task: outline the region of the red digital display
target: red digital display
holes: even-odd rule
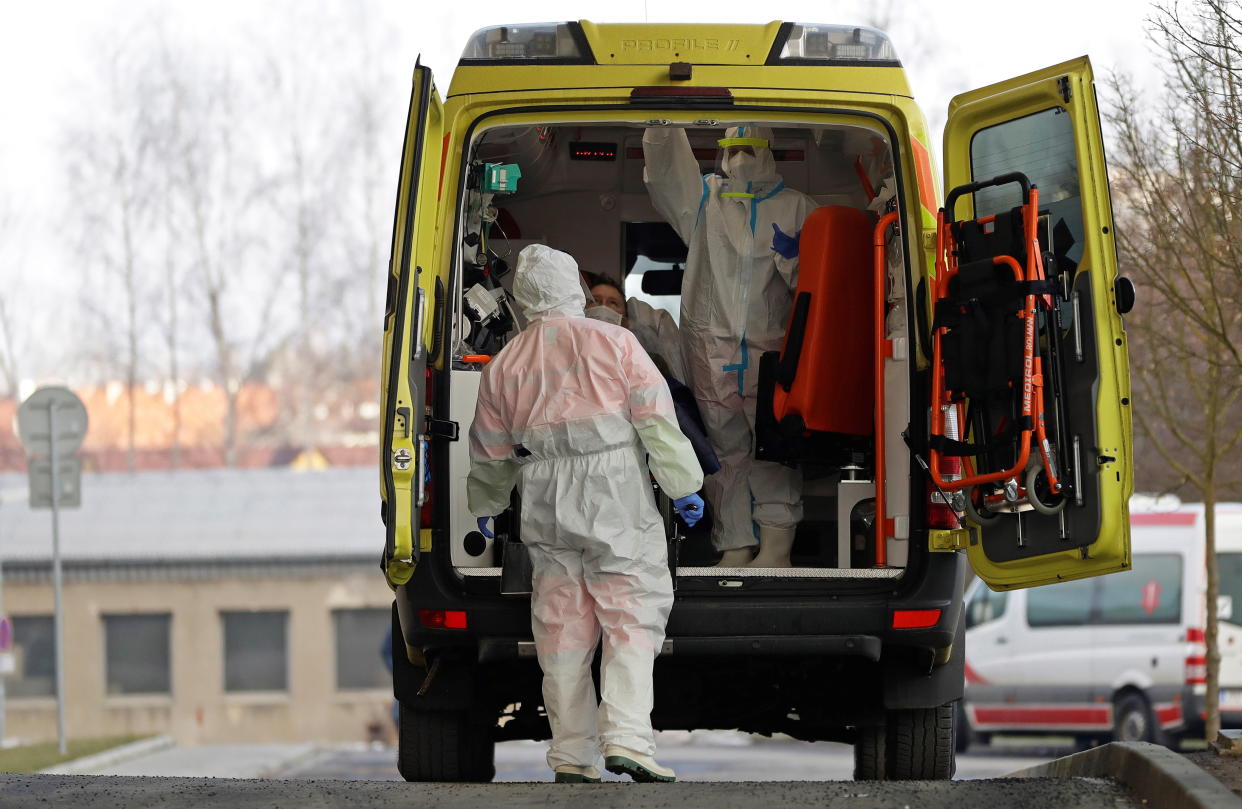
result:
[[[613,143],[601,142],[570,142],[569,147],[571,160],[606,162],[615,161],[617,156],[617,145]]]

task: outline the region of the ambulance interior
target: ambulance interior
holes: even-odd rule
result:
[[[515,507],[496,520],[496,541],[478,534],[465,500],[469,442],[464,440],[473,414],[483,358],[496,353],[524,324],[508,296],[520,249],[532,243],[545,244],[573,255],[581,270],[614,279],[629,298],[644,300],[677,318],[686,246],[654,209],[643,181],[643,124],[554,124],[545,126],[493,126],[475,136],[460,204],[456,277],[451,288],[451,418],[459,423],[462,439],[450,445],[452,563],[465,575],[497,575],[506,542],[519,538]],[[886,360],[885,454],[889,516],[895,517],[881,567],[874,546],[874,375],[814,379],[821,369],[809,367],[805,346],[800,356],[772,356],[762,378],[758,419],[764,420],[781,360],[814,383],[811,395],[827,400],[811,406],[861,409],[865,426],[851,435],[798,433],[771,412],[759,430],[768,440],[768,453],[789,452],[788,461],[802,471],[804,517],[797,530],[792,569],[780,572],[755,570],[755,575],[783,575],[789,578],[898,576],[907,559],[911,454],[900,436],[910,422],[906,289],[909,285],[903,247],[895,228],[888,230],[885,336],[902,348]],[[832,239],[850,241],[850,251],[830,245],[827,254],[801,255],[799,290],[832,298],[838,318],[801,326],[798,340],[828,348],[819,355],[843,354],[835,350],[842,329],[866,330],[843,343],[867,355],[860,367],[870,368],[876,344],[874,316],[863,324],[851,311],[874,310],[874,225],[896,202],[886,202],[895,192],[892,151],[883,129],[860,117],[857,124],[838,116],[830,124],[770,124],[777,170],[787,186],[809,194],[821,205],[851,210],[838,222]],[[664,510],[679,576],[711,575],[720,554],[710,544],[711,507],[706,518],[691,530],[675,520],[666,498],[656,498]],[[686,130],[703,174],[719,170],[717,141],[728,126],[746,121],[700,121]],[[853,222],[846,237],[840,233],[840,221]]]

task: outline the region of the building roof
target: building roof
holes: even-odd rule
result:
[[[379,515],[378,477],[372,466],[301,471],[289,469],[221,469],[82,475],[82,507],[60,510],[61,553],[64,560],[108,562],[145,562],[194,560],[365,557],[378,561],[385,538]],[[50,510],[29,508],[26,475],[0,474],[0,561],[38,561],[51,559],[52,532]]]

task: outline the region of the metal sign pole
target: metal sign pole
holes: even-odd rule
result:
[[[62,574],[59,535],[59,514],[60,486],[57,447],[56,411],[58,403],[53,399],[48,405],[48,415],[51,469],[51,505],[53,544],[54,625],[58,748],[61,755],[67,755],[67,743],[65,731],[64,645],[64,627],[62,601]]]

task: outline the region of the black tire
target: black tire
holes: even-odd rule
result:
[[[1114,704],[1114,716],[1113,737],[1115,741],[1130,742],[1137,741],[1163,743],[1163,738],[1154,716],[1147,701],[1141,694],[1131,692],[1119,695]]]
[[[401,703],[399,717],[398,771],[406,781],[463,782],[491,782],[495,776],[494,757],[494,742],[487,727],[471,721],[466,711],[420,711]]]
[[[854,781],[883,780],[887,778],[886,761],[885,726],[858,727],[858,735],[854,747]]]
[[[966,713],[964,700],[957,700],[955,712],[957,719],[957,724],[955,730],[955,738],[954,749],[956,753],[965,753],[977,740],[973,733]]]
[[[893,780],[949,780],[955,772],[955,702],[932,708],[889,711],[886,737],[887,776]]]

